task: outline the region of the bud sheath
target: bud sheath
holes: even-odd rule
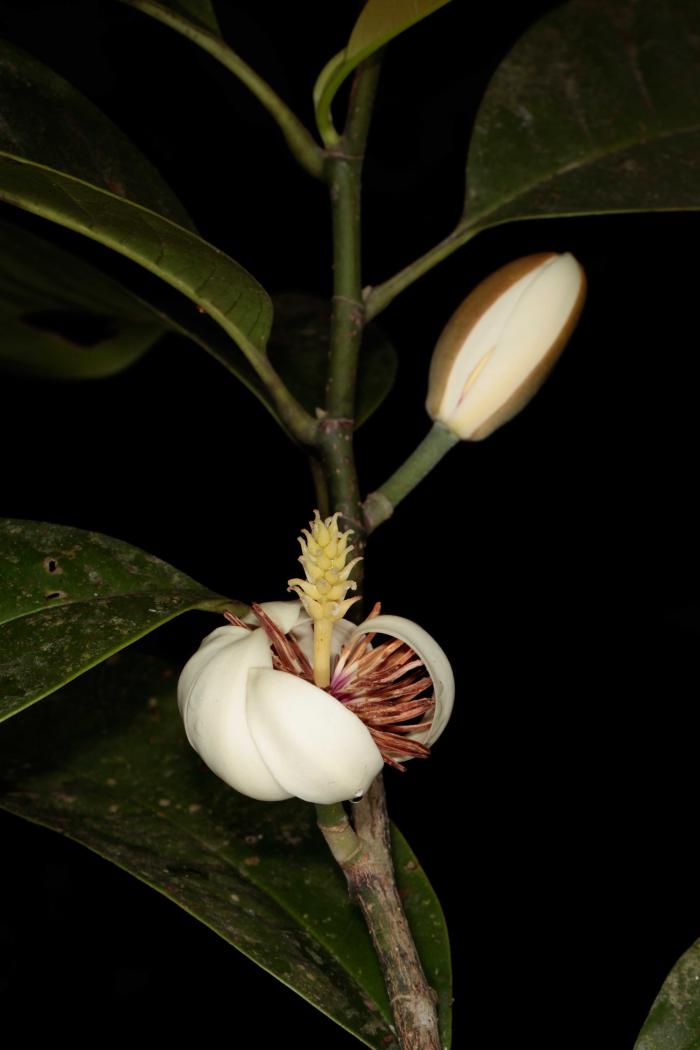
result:
[[[462,439],[481,440],[518,413],[539,389],[565,346],[579,317],[585,296],[585,276],[581,267],[571,254],[542,253],[519,259],[498,270],[474,289],[452,316],[439,339],[432,358],[426,407],[431,418],[441,423]]]

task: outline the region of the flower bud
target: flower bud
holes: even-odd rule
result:
[[[518,259],[499,269],[475,288],[454,313],[440,336],[432,357],[426,408],[430,416],[463,439],[481,440],[518,413],[539,389],[568,341],[581,311],[585,294],[585,276],[581,267],[571,254],[541,253]]]

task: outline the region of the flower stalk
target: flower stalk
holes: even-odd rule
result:
[[[380,488],[369,494],[363,505],[363,511],[366,530],[370,533],[391,516],[396,505],[414,489],[460,439],[440,423],[435,422],[423,440],[409,457]]]
[[[382,778],[378,776],[360,804],[353,806],[354,830],[341,804],[317,807],[319,827],[346,879],[350,896],[360,907],[371,937],[383,973],[395,1023],[398,1040],[402,1050],[440,1050],[441,1046],[436,1007],[436,997],[425,976],[398,893],[391,851],[388,816]]]
[[[366,319],[362,289],[360,218],[362,164],[381,62],[378,54],[358,68],[353,81],[344,135],[329,155],[327,173],[333,223],[334,292],[325,416],[319,422],[317,441],[331,506],[351,529],[357,554],[363,553],[366,533],[353,448],[357,361]],[[381,773],[363,798],[352,805],[352,824],[342,805],[317,806],[319,827],[346,878],[351,898],[360,906],[383,973],[401,1050],[439,1050],[440,1044],[435,997],[426,980],[396,886],[389,840],[389,824]],[[353,579],[361,581],[361,561],[353,567]],[[350,611],[360,615],[360,602]]]

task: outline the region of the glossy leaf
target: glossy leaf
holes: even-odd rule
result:
[[[46,239],[0,219],[0,368],[41,378],[80,379],[107,376],[131,364],[168,330],[202,346],[252,391],[282,426],[266,387],[232,341],[205,315],[193,309],[188,301],[164,288],[157,301],[154,288],[147,303],[87,262]],[[313,367],[322,389],[326,362],[318,346],[312,362],[309,326],[314,323],[306,309],[297,317],[281,297],[282,314],[277,329],[281,344],[275,357],[295,391],[309,394],[301,376],[295,376],[295,339],[287,341],[287,334],[299,328],[299,356],[303,367]],[[374,339],[368,379],[361,382],[363,413],[368,416],[388,389],[394,376],[393,352],[387,343]],[[313,303],[327,312],[327,306],[314,298]]]
[[[196,25],[218,35],[221,35],[218,21],[211,0],[158,0],[161,6],[172,10],[177,14],[181,15]]]
[[[246,385],[282,426],[267,390],[236,345],[205,314],[193,309],[189,301],[163,287],[164,294],[157,295],[152,287],[148,303],[85,261],[46,239],[0,219],[0,322],[3,336],[0,342],[0,368],[41,378],[80,379],[107,376],[127,367],[169,330],[201,346]]]
[[[467,165],[467,198],[464,227],[477,229],[516,219],[612,212],[700,208],[700,8],[695,0],[608,0],[572,0],[544,17],[522,37],[498,69],[487,90],[475,122]]]
[[[312,415],[325,403],[325,394],[328,346],[330,334],[330,305],[319,297],[303,293],[284,293],[274,296],[275,325],[267,348],[271,361],[292,393]],[[368,325],[359,358],[356,411],[356,425],[360,426],[381,405],[393,386],[397,368],[397,355],[393,346],[375,325]]]
[[[153,345],[166,329],[152,311],[119,284],[92,266],[47,240],[0,219],[0,367],[16,372],[47,378],[77,379],[107,376],[127,367]]]
[[[0,151],[56,170],[143,206],[192,230],[193,226],[181,204],[153,166],[112,122],[59,75],[9,41],[0,41]]]
[[[271,324],[271,306],[268,296],[250,274],[223,253],[197,236],[175,198],[148,162],[88,101],[57,75],[13,46],[0,44],[0,199],[74,230],[128,257],[177,289],[208,314],[250,355],[264,348]]]
[[[187,742],[175,701],[176,670],[131,651],[105,664],[0,731],[1,805],[10,811],[72,837],[154,887],[375,1050],[398,1050],[389,1028],[389,1010],[381,975],[359,912],[348,900],[345,882],[316,827],[314,807],[296,800],[280,803],[260,803],[236,794],[205,768]],[[437,989],[442,1012],[443,1046],[449,1046],[450,966],[446,927],[437,899],[417,861],[398,831],[393,838],[401,894],[430,983]]]
[[[233,339],[258,351],[264,348],[270,330],[272,311],[269,297],[251,275],[226,255],[188,230],[136,204],[57,171],[0,152],[0,199],[71,229],[101,243],[138,263],[184,294],[221,325]]]
[[[330,109],[334,97],[343,81],[359,64],[401,33],[445,5],[451,0],[412,0],[398,3],[394,0],[368,0],[356,22],[345,49],[331,59],[321,72],[315,84],[313,94],[318,126],[324,132],[331,126]]]
[[[0,720],[13,715],[177,615],[191,609],[223,610],[247,607],[219,596],[159,559],[121,541],[93,532],[39,522],[0,518]]]
[[[700,1046],[700,940],[697,940],[678,961],[666,979],[653,1005],[635,1045],[635,1050],[697,1050]]]

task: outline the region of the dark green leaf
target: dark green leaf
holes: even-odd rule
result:
[[[217,18],[211,0],[159,0],[161,6],[169,9],[186,18],[191,22],[210,32],[221,35]]]
[[[218,325],[201,312],[194,310],[188,301],[164,287],[165,295],[150,291],[151,302],[144,301],[90,264],[42,237],[0,219],[0,365],[9,370],[39,377],[72,379],[104,377],[130,365],[168,329],[198,344],[225,366],[257,396],[276,420],[280,422],[268,392],[246,359]],[[371,359],[369,388],[361,400],[368,415],[375,397],[394,375],[387,345],[378,345]],[[295,364],[281,350],[280,357],[288,372]],[[322,372],[326,364],[317,353],[316,365]]]
[[[319,128],[326,129],[329,125],[331,104],[340,86],[350,73],[363,61],[377,51],[392,39],[446,4],[450,0],[412,0],[398,4],[395,0],[368,0],[356,22],[345,50],[333,57],[324,68],[316,81],[313,94]]]
[[[0,365],[10,370],[41,377],[74,379],[106,376],[125,368],[153,345],[166,329],[154,313],[120,285],[77,257],[30,232],[0,219]]]
[[[635,1045],[635,1050],[698,1050],[700,1046],[700,941],[698,939],[678,961],[666,979],[653,1005]]]
[[[176,671],[131,651],[103,665],[0,732],[1,805],[15,813],[72,837],[153,886],[375,1050],[397,1050],[389,1028],[389,1009],[378,966],[358,910],[348,900],[345,883],[315,825],[314,807],[298,801],[262,804],[236,794],[205,769],[186,741],[174,696]],[[430,982],[438,991],[442,1011],[443,1044],[449,1047],[450,975],[449,947],[442,912],[423,871],[398,831],[394,837],[399,887]]]
[[[133,260],[184,294],[220,324],[234,340],[250,347],[252,352],[264,349],[271,325],[272,307],[268,296],[251,275],[226,255],[188,230],[136,204],[57,171],[0,152],[0,199],[60,224],[99,242]]]
[[[271,304],[265,292],[243,268],[193,232],[185,213],[155,171],[121,133],[63,79],[13,46],[2,42],[0,52],[0,199],[67,227],[125,255],[177,289],[208,314],[250,355],[264,348],[271,324]]]
[[[152,165],[128,139],[93,105],[60,76],[10,42],[0,39],[0,151],[60,171],[143,206],[190,229],[194,228],[180,203]]]
[[[159,559],[125,543],[95,532],[38,522],[0,518],[0,720],[18,712],[172,618],[189,609],[246,609],[219,596]]]
[[[330,325],[330,306],[324,299],[305,293],[283,293],[273,297],[275,324],[268,346],[271,361],[292,393],[311,414],[324,405]],[[359,360],[356,411],[356,425],[360,426],[381,404],[392,388],[397,371],[397,355],[393,346],[375,325],[368,325]]]
[[[196,343],[218,360],[254,393],[280,423],[268,392],[250,365],[224,331],[203,313],[193,309],[189,301],[163,287],[164,295],[151,290],[148,304],[87,262],[42,237],[0,219],[0,365],[9,370],[44,378],[80,379],[107,376],[130,365],[168,329]]]
[[[700,208],[700,6],[693,0],[572,0],[537,22],[514,47],[492,78],[476,119],[467,164],[468,192],[464,224],[470,228],[482,228],[515,219],[614,212]]]
[[[63,310],[58,312],[38,312],[22,318],[12,318],[0,313],[2,336],[0,343],[0,364],[8,370],[43,378],[66,379],[99,378],[115,374],[133,363],[149,350],[162,334],[162,330],[154,325],[122,327],[109,318],[92,319],[80,314],[73,315]]]

